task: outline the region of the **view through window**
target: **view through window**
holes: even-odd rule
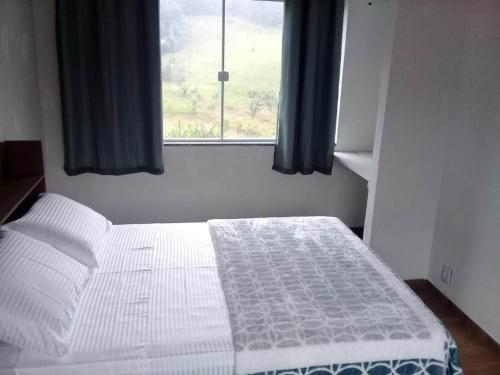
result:
[[[245,141],[274,140],[276,136],[277,111],[280,82],[283,3],[274,1],[238,0],[160,0],[161,45],[162,53],[163,118],[164,136],[167,140],[210,141]],[[226,81],[221,74],[223,70],[229,73]]]

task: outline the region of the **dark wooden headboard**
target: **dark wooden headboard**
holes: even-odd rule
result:
[[[17,219],[23,215],[31,206],[38,197],[40,193],[45,192],[45,184],[41,141],[6,141],[0,143],[0,224]]]

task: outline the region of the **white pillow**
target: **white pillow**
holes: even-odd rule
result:
[[[67,352],[71,334],[72,323],[80,297],[92,273],[91,269],[44,243],[14,231],[5,228],[0,230],[0,340],[17,347],[44,353],[51,355],[62,356]]]
[[[94,253],[95,246],[104,236],[112,224],[106,218],[89,208],[70,199],[57,194],[46,193],[35,203],[27,214],[18,220],[10,223],[6,226],[12,229],[37,239],[50,245],[87,266],[94,269],[98,266]]]

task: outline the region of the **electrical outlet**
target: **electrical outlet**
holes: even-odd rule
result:
[[[442,266],[441,275],[441,280],[444,284],[449,285],[451,284],[451,279],[453,271],[452,267],[450,266],[444,265]]]

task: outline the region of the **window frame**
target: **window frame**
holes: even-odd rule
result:
[[[221,80],[220,97],[220,136],[217,138],[165,138],[163,135],[163,145],[170,145],[184,146],[195,145],[254,145],[275,146],[277,142],[278,132],[278,122],[276,119],[276,130],[274,138],[238,138],[224,139],[224,97],[225,80]],[[226,0],[221,0],[222,5],[221,12],[221,58],[220,71],[225,73],[225,61],[226,31]],[[270,1],[283,2],[283,0],[253,0],[256,1]]]

